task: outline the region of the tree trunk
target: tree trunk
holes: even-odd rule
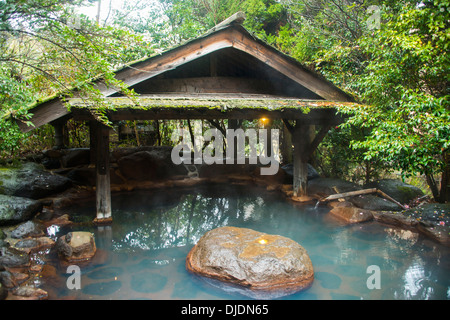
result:
[[[435,200],[438,201],[439,199],[439,191],[436,184],[435,180],[433,176],[429,174],[426,174],[426,179],[428,186],[429,186]]]
[[[438,201],[442,203],[447,202],[450,200],[450,154],[448,153],[444,153],[443,155],[445,166],[443,172],[442,171],[439,199]]]

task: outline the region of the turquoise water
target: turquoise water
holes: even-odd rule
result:
[[[84,230],[94,232],[98,251],[93,262],[81,267],[81,290],[69,290],[62,280],[56,288],[45,282],[44,289],[48,289],[51,299],[250,299],[250,297],[237,290],[226,290],[212,285],[185,271],[185,256],[204,233],[214,228],[227,225],[248,228],[271,234],[278,234],[295,240],[307,250],[314,267],[315,277],[313,285],[305,291],[277,298],[283,299],[333,300],[352,299],[448,299],[450,295],[450,260],[449,249],[413,233],[396,229],[373,222],[355,225],[343,225],[329,216],[327,208],[301,207],[288,202],[278,195],[258,188],[210,186],[194,191],[181,190],[145,191],[113,195],[113,224],[109,227],[73,227],[73,231]],[[89,203],[73,208],[74,220],[92,219],[93,205]],[[376,274],[368,270],[369,265],[379,267],[379,282],[373,282],[371,276]],[[68,278],[65,267],[58,265],[55,258],[55,265],[63,279]],[[369,289],[367,283],[369,278],[369,283],[379,283],[380,289]],[[71,229],[59,229],[55,235],[64,234]]]

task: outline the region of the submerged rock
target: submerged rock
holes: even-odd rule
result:
[[[369,221],[374,219],[374,217],[371,211],[359,208],[354,207],[342,206],[336,206],[328,213],[346,222],[347,223],[357,223]]]
[[[94,237],[92,233],[88,232],[70,232],[65,235],[60,237],[57,241],[56,245],[57,251],[61,258],[68,262],[85,261],[91,259],[95,255],[96,251],[96,247]]]
[[[230,227],[221,227],[207,232],[198,242],[189,253],[186,260],[186,267],[188,271],[198,275],[258,291],[282,291],[288,294],[307,288],[312,284],[314,277],[313,265],[306,251],[302,246],[290,239],[276,235],[271,235],[244,228]]]

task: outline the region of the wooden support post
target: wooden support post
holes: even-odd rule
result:
[[[109,128],[101,123],[96,123],[95,127],[96,135],[96,144],[97,148],[96,153],[96,217],[93,221],[98,224],[112,223],[111,208],[110,174],[109,161]]]
[[[293,197],[307,196],[307,165],[309,158],[309,148],[311,144],[312,130],[311,126],[303,125],[293,127],[293,142],[294,146],[293,159]]]
[[[95,120],[91,120],[90,122],[89,120],[89,133],[90,145],[89,143],[90,149],[90,166],[94,166],[96,163],[97,143],[97,123]]]
[[[58,149],[56,150],[62,149],[64,148],[63,135],[63,124],[59,123],[57,123],[53,125],[55,132],[55,144],[53,148],[54,149]]]
[[[292,162],[292,136],[289,130],[286,125],[283,125],[282,136],[281,145],[282,163],[286,164]]]
[[[286,129],[290,132],[294,148],[293,155],[293,197],[307,196],[307,165],[310,158],[331,127],[329,124],[324,124],[316,135],[315,132],[315,125],[307,125],[297,122],[294,127],[287,119],[283,119]]]
[[[64,129],[66,122],[64,119],[62,120],[55,121],[51,123],[54,128],[55,132],[55,144],[53,148],[54,149],[59,150],[64,148],[65,147],[64,138]]]
[[[273,119],[267,117],[263,117],[265,118],[262,118],[264,130],[265,128],[267,131],[267,146],[266,155],[267,157],[271,157],[273,156],[272,151],[272,146],[273,142],[272,139],[272,129]]]

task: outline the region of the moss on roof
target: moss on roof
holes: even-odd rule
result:
[[[178,98],[163,97],[159,98],[149,97],[139,97],[132,99],[125,97],[113,97],[106,98],[108,103],[116,109],[125,109],[144,110],[156,108],[203,108],[216,109],[225,111],[228,109],[262,109],[270,111],[284,109],[297,109],[302,110],[306,113],[311,109],[321,109],[332,108],[340,106],[352,106],[356,103],[344,102],[337,102],[321,100],[314,100],[262,98],[257,99],[255,98],[200,98],[190,97]],[[68,100],[71,107],[81,108],[96,109],[94,105],[81,99],[73,98]]]

